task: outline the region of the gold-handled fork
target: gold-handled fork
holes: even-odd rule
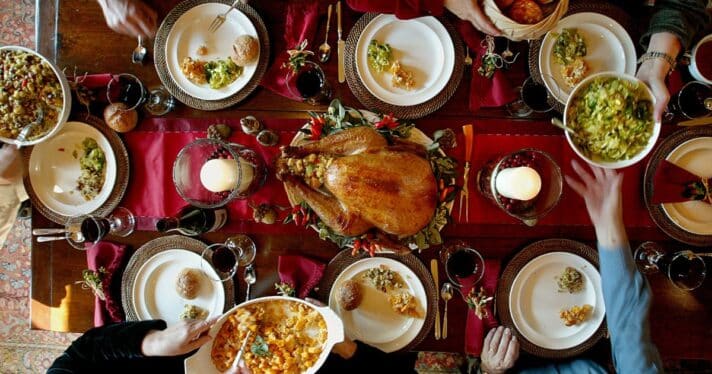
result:
[[[463,199],[465,203],[465,218],[469,223],[469,193],[468,186],[470,167],[470,162],[473,144],[473,128],[471,124],[463,125],[463,132],[465,136],[466,149],[465,152],[465,162],[463,176],[463,186],[460,193],[460,197],[458,213],[458,218],[462,220]]]
[[[226,20],[226,15],[234,9],[241,0],[237,0],[233,2],[233,3],[227,11],[222,14],[219,14],[212,22],[208,29],[210,33],[214,33],[216,31],[223,25]]]

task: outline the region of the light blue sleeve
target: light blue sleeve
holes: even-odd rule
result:
[[[519,373],[532,374],[607,374],[607,371],[597,363],[587,359],[579,359],[576,360],[543,366],[544,367],[531,368],[519,371]]]
[[[663,373],[663,367],[657,348],[653,345],[650,334],[648,318],[651,300],[651,290],[646,280],[636,267],[629,246],[621,248],[607,248],[599,246],[600,269],[608,329],[611,336],[613,359],[616,370],[620,373]]]

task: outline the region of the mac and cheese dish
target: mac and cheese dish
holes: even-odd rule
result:
[[[242,356],[247,367],[254,373],[301,373],[315,365],[321,354],[327,338],[326,320],[313,308],[300,302],[284,300],[270,300],[261,303],[249,305],[238,309],[228,317],[216,336],[212,347],[211,358],[216,368],[221,372],[231,368],[244,339],[250,334]]]

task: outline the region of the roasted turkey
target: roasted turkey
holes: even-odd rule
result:
[[[325,224],[338,234],[349,236],[360,235],[375,227],[384,233],[399,237],[414,235],[426,226],[432,218],[437,204],[436,181],[423,146],[403,140],[390,145],[384,137],[371,127],[362,126],[348,129],[296,147],[285,147],[276,163],[278,177],[285,182],[288,193],[298,202],[305,201]]]

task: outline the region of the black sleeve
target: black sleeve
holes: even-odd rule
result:
[[[370,346],[366,344],[356,341],[357,347],[355,354],[350,359],[346,360],[335,354],[330,354],[324,365],[320,368],[319,373],[335,373],[339,374],[356,373],[375,373],[374,367],[378,368],[377,372],[390,373],[415,373],[414,367],[417,356],[417,352],[391,353],[385,353],[376,348]]]
[[[71,344],[69,348],[59,357],[55,361],[48,371],[49,374],[96,372],[100,370],[112,370],[117,363],[140,359],[145,357],[141,351],[141,345],[144,337],[150,330],[162,330],[166,328],[166,323],[161,320],[151,320],[153,321],[126,322],[107,325],[89,330]]]

